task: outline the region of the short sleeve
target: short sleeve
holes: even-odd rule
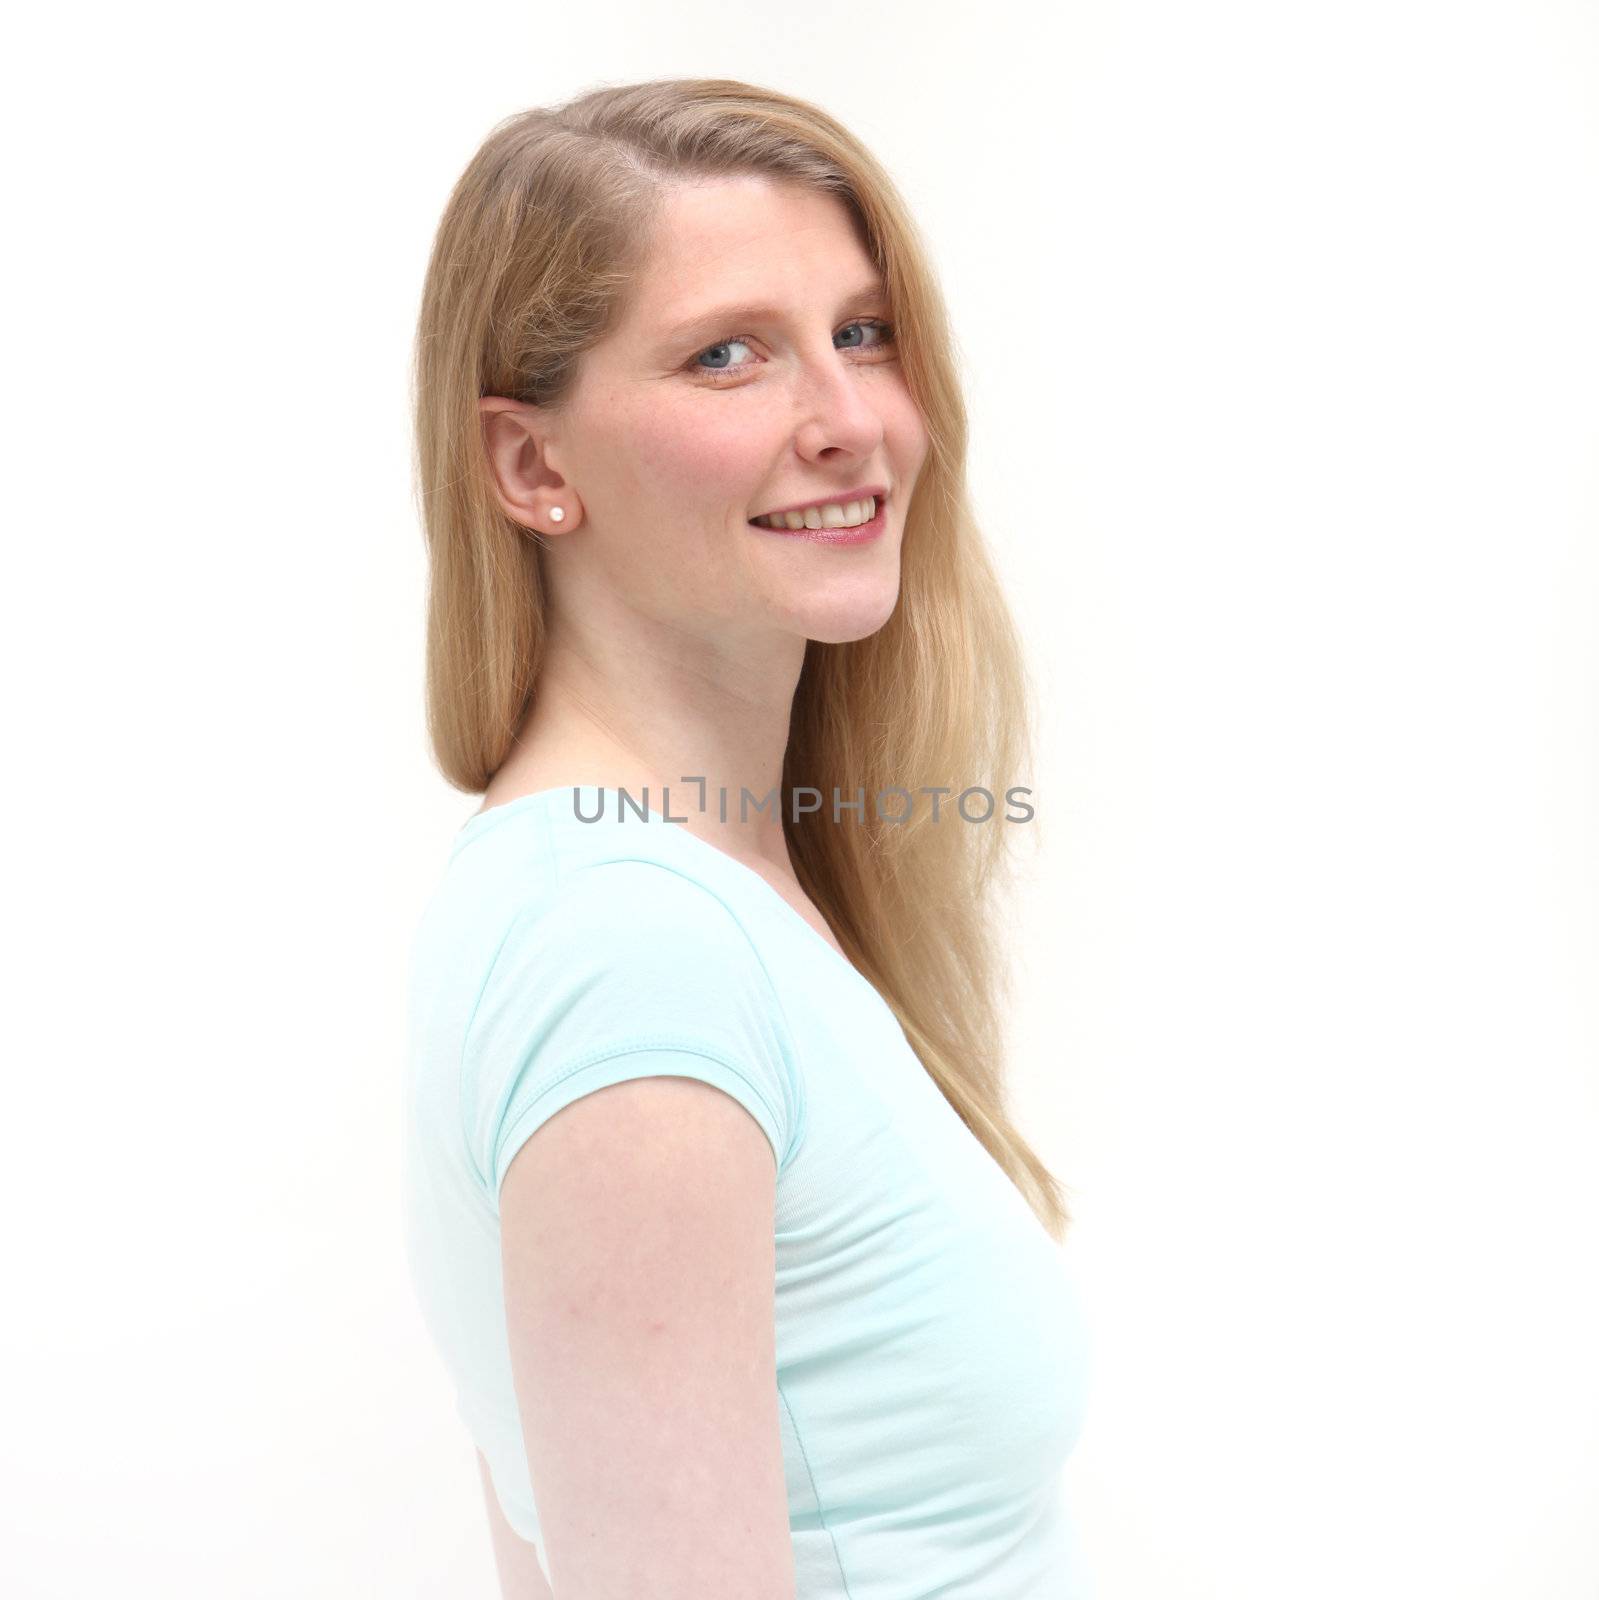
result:
[[[567,871],[551,890],[515,916],[493,960],[464,1039],[461,1082],[464,1133],[484,1188],[496,1199],[512,1159],[529,1137],[557,1111],[595,1090],[634,1078],[665,1075],[695,1078],[726,1092],[748,1111],[770,1143],[780,1175],[798,1145],[803,1109],[788,1033],[770,977],[742,923],[712,889],[666,865],[645,859],[598,862]]]

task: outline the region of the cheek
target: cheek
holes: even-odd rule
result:
[[[631,475],[637,494],[646,497],[670,496],[685,504],[743,497],[769,457],[748,415],[737,416],[733,406],[707,405],[705,396],[689,395],[662,402],[646,411],[634,410],[615,434],[617,473]]]
[[[886,429],[891,443],[903,461],[913,470],[918,469],[931,447],[925,420],[907,388],[902,386],[892,410],[885,418]]]

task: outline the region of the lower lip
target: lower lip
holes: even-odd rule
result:
[[[886,498],[879,500],[874,516],[860,526],[845,528],[803,528],[797,529],[765,527],[754,523],[749,524],[754,530],[790,538],[795,538],[836,545],[854,545],[868,542],[882,534],[886,526]]]

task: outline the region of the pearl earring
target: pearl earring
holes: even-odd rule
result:
[[[549,514],[552,521],[557,522],[564,520],[565,513],[563,507],[557,506],[552,508]]]

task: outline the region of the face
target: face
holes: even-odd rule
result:
[[[729,641],[778,634],[836,642],[865,637],[883,626],[897,603],[903,522],[929,442],[899,362],[884,288],[840,201],[797,185],[742,174],[672,189],[654,255],[621,321],[585,356],[570,406],[540,426],[543,471],[527,522],[548,536],[557,588],[564,562],[582,562],[584,581],[602,581],[648,617]],[[863,543],[828,543],[753,526],[751,518],[798,503],[850,499],[867,486],[886,487],[881,533]],[[566,511],[561,525],[546,514],[557,503]]]

